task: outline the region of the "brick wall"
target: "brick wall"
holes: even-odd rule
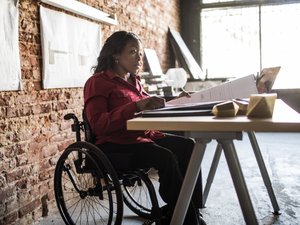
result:
[[[43,90],[41,81],[42,62],[39,20],[39,4],[42,4],[37,0],[19,0],[19,41],[22,75],[22,91],[12,91],[0,92],[0,224],[31,224],[39,218],[48,214],[48,210],[53,210],[55,206],[53,190],[53,177],[55,165],[58,158],[67,145],[74,141],[74,137],[70,130],[70,123],[63,120],[63,116],[69,112],[74,112],[79,116],[82,109],[83,100],[82,95],[82,88],[55,89]],[[104,40],[115,30],[126,30],[135,32],[142,38],[144,47],[154,48],[157,52],[161,64],[164,71],[174,64],[173,55],[168,40],[167,30],[169,25],[179,30],[179,0],[124,0],[120,1],[116,0],[79,0],[89,5],[107,12],[116,14],[120,25],[114,26],[102,25]]]

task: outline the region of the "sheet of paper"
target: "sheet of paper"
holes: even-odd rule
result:
[[[1,73],[0,91],[21,90],[21,71],[19,51],[19,45],[18,24],[19,14],[18,3],[13,0],[0,0],[0,62],[0,75]]]
[[[96,65],[99,52],[101,48],[101,28],[99,24],[83,19],[72,16],[65,13],[40,6],[41,34],[43,61],[43,88],[47,89],[52,88],[83,87],[84,83],[92,74],[91,68]]]
[[[239,98],[249,98],[251,94],[256,94],[258,93],[256,85],[255,76],[253,75],[249,75],[244,77],[243,77],[226,82],[214,87],[213,87],[194,93],[189,97],[183,97],[174,99],[167,102],[168,105],[176,105],[190,103],[209,102],[214,101],[218,101],[229,100]]]

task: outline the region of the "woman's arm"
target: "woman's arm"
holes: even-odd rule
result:
[[[108,103],[106,98],[102,96],[97,96],[89,100],[85,105],[86,115],[91,127],[93,132],[97,135],[109,134],[117,131],[122,129],[126,129],[126,121],[133,118],[137,110],[135,102],[131,102],[123,105],[110,111],[109,111],[108,107]]]

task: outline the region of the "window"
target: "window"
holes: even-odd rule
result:
[[[300,88],[300,67],[299,63],[300,45],[300,3],[275,5],[244,5],[242,0],[236,1],[232,7],[219,2],[229,2],[225,0],[221,1],[203,0],[202,7],[206,3],[220,3],[223,7],[216,7],[216,4],[211,8],[205,7],[200,11],[201,19],[201,51],[202,69],[207,72],[207,78],[239,77],[250,74],[257,74],[264,68],[276,66],[282,66],[275,84],[279,88],[283,87]],[[240,2],[240,4],[235,3]]]

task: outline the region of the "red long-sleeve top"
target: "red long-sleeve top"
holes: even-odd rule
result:
[[[90,77],[85,84],[84,89],[84,102],[86,115],[91,127],[92,131],[96,138],[96,144],[101,144],[106,142],[110,142],[120,144],[130,144],[147,142],[151,142],[156,139],[162,138],[164,134],[158,131],[128,131],[126,128],[126,121],[135,117],[137,110],[135,102],[141,99],[149,97],[148,93],[146,93],[141,84],[139,76],[133,75],[134,85],[132,85],[119,77],[112,71],[108,70],[108,71],[97,73]]]

